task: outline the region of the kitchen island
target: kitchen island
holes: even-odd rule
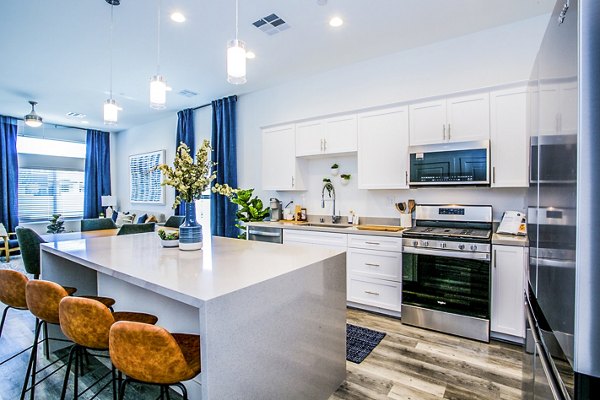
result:
[[[42,278],[78,288],[78,294],[111,296],[117,300],[115,309],[153,313],[159,317],[158,325],[177,332],[198,333],[201,337],[201,375],[186,383],[192,399],[327,399],[345,379],[346,281],[346,264],[344,251],[314,247],[308,248],[206,236],[203,251],[186,252],[173,248],[162,248],[156,233],[50,242],[42,245]]]

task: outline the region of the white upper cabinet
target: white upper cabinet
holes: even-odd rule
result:
[[[262,133],[262,186],[263,190],[305,190],[302,172],[302,160],[297,160],[295,154],[295,128],[293,124],[264,129]]]
[[[489,97],[488,92],[474,95],[452,97],[440,100],[418,103],[410,105],[410,145],[417,145],[489,139],[490,134],[489,117]]]
[[[295,156],[300,157],[337,154],[355,152],[357,151],[357,123],[356,114],[309,121],[296,124],[296,151]]]
[[[408,106],[402,106],[358,114],[358,189],[401,189],[408,188],[407,168],[408,164]]]
[[[565,83],[543,83],[535,93],[536,101],[535,105],[539,107],[539,119],[537,126],[539,135],[551,135],[574,134],[577,132],[577,120],[578,88],[576,82],[569,82]]]
[[[529,143],[527,130],[528,122],[528,87],[523,87],[512,89],[494,91],[490,93],[491,123],[491,187],[528,187],[529,181],[528,177],[529,167]]]

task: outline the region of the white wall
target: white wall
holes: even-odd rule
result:
[[[309,175],[306,192],[265,192],[261,191],[261,126],[344,112],[427,97],[528,80],[549,16],[541,16],[454,39],[350,65],[272,88],[240,96],[238,103],[238,180],[240,187],[255,187],[255,193],[264,200],[274,196],[286,202],[292,200],[306,207],[309,214],[328,214],[331,209],[321,210],[320,203],[322,178],[327,175],[331,164],[337,161],[343,173],[350,173],[356,178],[356,157],[334,157],[309,161]],[[338,204],[344,214],[351,208],[363,216],[398,217],[392,202],[413,198],[419,203],[441,203],[452,202],[472,204],[493,204],[497,220],[505,209],[525,210],[525,189],[458,188],[454,189],[422,189],[383,191],[358,190],[354,178],[346,188],[336,184]]]
[[[162,213],[168,216],[173,214],[172,207],[175,195],[172,187],[166,187],[165,205],[152,205],[136,203],[131,204],[129,200],[130,191],[129,156],[142,153],[165,149],[166,163],[172,165],[176,149],[175,143],[177,124],[177,117],[175,113],[170,117],[132,128],[115,134],[111,138],[111,146],[114,150],[111,155],[111,168],[113,195],[117,196],[118,210],[141,210]],[[195,111],[194,115],[196,150],[200,146],[203,139],[210,139],[211,133],[211,107],[206,107]]]

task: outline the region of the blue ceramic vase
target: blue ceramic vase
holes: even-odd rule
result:
[[[184,251],[199,250],[202,248],[202,242],[203,238],[202,233],[202,226],[197,222],[196,217],[195,201],[193,202],[185,202],[185,219],[179,230],[179,249]]]

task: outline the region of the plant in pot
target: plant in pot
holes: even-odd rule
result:
[[[50,220],[49,219],[50,224],[48,225],[47,226],[47,233],[52,234],[57,234],[62,233],[66,230],[65,229],[63,225],[65,221],[61,218],[61,214],[53,214]]]
[[[331,172],[332,176],[334,176],[338,175],[339,167],[340,166],[336,163],[334,163],[331,167]]]
[[[247,227],[245,223],[250,222],[256,222],[263,221],[269,214],[269,207],[264,207],[264,204],[261,199],[256,196],[253,197],[253,192],[254,188],[248,189],[234,189],[225,184],[224,186],[216,182],[212,189],[213,193],[218,193],[227,197],[230,201],[238,206],[236,217],[237,221],[236,226],[241,231],[238,235],[238,239],[247,239],[246,231]]]
[[[161,240],[161,245],[164,247],[178,247],[179,245],[179,231],[170,231],[168,232],[163,229],[158,230],[158,235]]]
[[[341,184],[345,186],[346,185],[348,184],[351,177],[351,175],[349,174],[341,174],[340,176],[341,180]]]
[[[197,152],[195,161],[192,157],[189,147],[183,141],[178,147],[172,168],[164,163],[154,168],[162,172],[164,179],[161,185],[168,185],[174,187],[177,191],[173,208],[177,207],[181,202],[185,202],[185,219],[180,228],[179,249],[184,250],[198,250],[202,248],[202,226],[196,221],[195,202],[209,186],[216,177],[216,172],[213,167],[217,164],[208,159],[212,149],[208,140],[204,140],[202,145]]]

